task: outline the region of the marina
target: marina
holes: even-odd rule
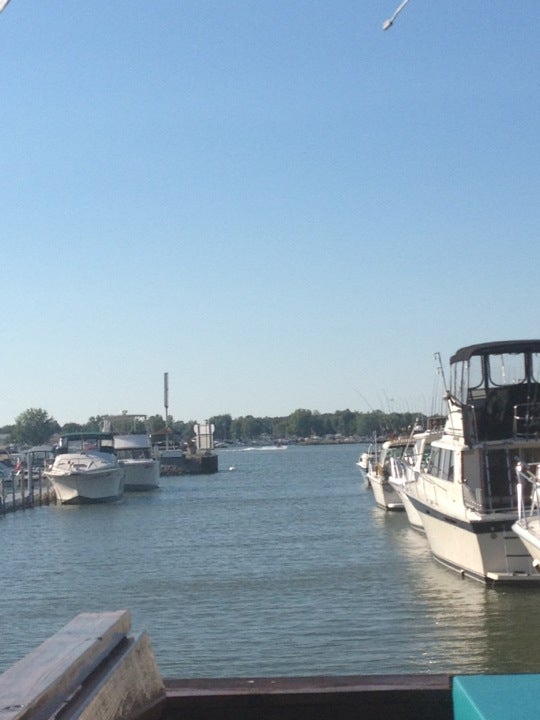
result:
[[[390,513],[376,506],[371,491],[364,486],[356,467],[361,445],[323,446],[291,446],[282,451],[219,450],[223,470],[213,475],[162,478],[159,490],[125,494],[122,503],[79,506],[53,505],[5,515],[0,521],[3,544],[3,589],[0,611],[7,618],[0,647],[0,669],[5,669],[80,613],[129,607],[135,628],[149,632],[161,675],[166,678],[213,678],[468,674],[496,672],[539,672],[540,664],[530,623],[539,602],[536,587],[496,589],[462,579],[433,560],[425,537],[411,528],[405,513]]]
[[[432,441],[427,465],[408,473],[409,482],[401,486],[420,517],[432,554],[439,563],[463,576],[486,583],[540,583],[540,575],[533,564],[531,554],[513,528],[523,507],[527,512],[536,501],[536,491],[519,493],[516,470],[518,463],[535,464],[540,461],[540,340],[519,340],[476,344],[459,349],[450,359],[450,382],[445,394],[447,413],[444,431]],[[402,468],[408,464],[401,460]]]

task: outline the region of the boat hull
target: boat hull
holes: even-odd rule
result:
[[[512,527],[515,518],[487,517],[476,519],[459,518],[409,496],[413,505],[420,515],[433,557],[440,563],[464,576],[489,584],[512,584],[524,582],[540,582],[540,574],[535,571],[530,554],[526,551]]]
[[[425,532],[421,516],[404,490],[404,485],[403,481],[396,479],[391,479],[390,482],[399,496],[411,527],[416,530],[423,533]]]
[[[532,563],[537,572],[540,572],[540,520],[537,516],[536,518],[529,518],[520,520],[515,523],[512,528],[532,558]]]
[[[54,488],[57,498],[61,504],[81,504],[117,502],[121,499],[124,491],[124,470],[118,463],[115,456],[107,455],[103,453],[89,453],[87,454],[66,454],[58,456],[51,468],[44,473]]]
[[[119,462],[125,473],[124,484],[125,491],[149,491],[159,488],[160,468],[158,459],[146,459],[144,460],[120,460]]]
[[[404,507],[403,503],[397,491],[387,478],[370,473],[369,478],[370,485],[372,489],[375,502],[378,506],[386,510],[398,510],[402,511]]]

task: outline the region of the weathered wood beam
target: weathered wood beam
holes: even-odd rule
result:
[[[452,720],[451,676],[446,675],[370,675],[364,676],[331,676],[184,680],[164,679],[167,698],[165,720],[175,720],[188,717],[192,720],[302,720],[380,720],[383,716],[387,720]]]
[[[126,610],[99,613],[82,613],[0,676],[0,717],[4,720],[46,720],[52,716],[98,720],[133,720],[144,717],[160,717],[159,709],[164,697],[163,685],[148,638],[144,634],[135,640],[127,635],[131,625],[131,614]]]

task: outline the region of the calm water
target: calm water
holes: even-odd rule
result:
[[[430,558],[425,539],[408,526],[405,515],[377,510],[355,464],[361,446],[317,446],[282,450],[220,451],[220,473],[209,477],[163,478],[160,492],[128,495],[121,505],[74,507],[51,506],[0,517],[2,551],[0,670],[7,667],[82,611],[131,609],[134,631],[147,630],[164,677],[197,677],[379,673],[540,672],[535,631],[540,592],[532,588],[493,590],[444,570]]]

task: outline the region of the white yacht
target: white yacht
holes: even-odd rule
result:
[[[122,499],[124,484],[124,470],[120,465],[114,451],[113,435],[108,433],[81,432],[62,435],[56,451],[55,460],[42,472],[52,484],[58,499],[63,504],[78,504],[113,502]]]
[[[155,489],[159,487],[160,469],[160,462],[153,454],[149,436],[143,433],[138,434],[114,434],[114,448],[120,464],[125,470],[124,487],[125,491],[146,491]]]
[[[391,471],[388,480],[395,489],[401,500],[411,527],[421,532],[425,532],[421,516],[411,501],[406,491],[406,487],[417,480],[418,473],[422,470],[427,468],[431,451],[431,443],[442,436],[442,431],[434,428],[423,432],[417,432],[411,438],[410,446],[400,459],[391,458]]]
[[[518,516],[519,499],[514,469],[517,458],[528,464],[540,461],[540,339],[486,343],[468,346],[457,351],[450,360],[451,380],[446,394],[447,416],[442,436],[432,442],[428,467],[416,473],[416,481],[404,484],[404,489],[420,516],[433,556],[441,563],[465,576],[490,584],[529,582],[540,581],[540,576],[533,567],[532,559],[513,529]],[[523,499],[527,508],[531,505],[531,497]]]

